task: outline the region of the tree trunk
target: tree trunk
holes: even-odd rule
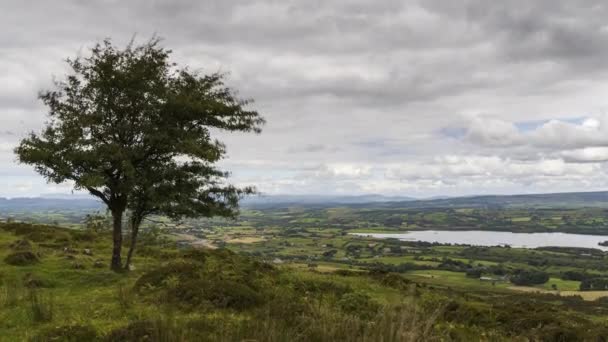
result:
[[[132,258],[136,245],[137,237],[138,233],[141,223],[142,219],[135,218],[131,220],[131,239],[128,253],[124,269],[128,271],[131,263]]]
[[[122,246],[122,224],[123,210],[112,210],[113,224],[113,249],[111,263],[111,270],[118,271],[122,270],[121,252]]]

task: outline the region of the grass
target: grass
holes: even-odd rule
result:
[[[553,285],[555,285],[557,290],[562,291],[579,291],[580,281],[563,280],[555,277],[551,277],[548,282],[542,285],[537,286],[546,290],[554,290]]]
[[[406,274],[407,278],[423,283],[445,287],[451,287],[463,289],[490,290],[502,289],[507,287],[508,283],[502,282],[497,282],[493,286],[491,282],[467,277],[463,272],[457,272],[438,270],[429,270],[427,271],[411,271]]]
[[[440,262],[425,260],[415,260],[413,256],[381,256],[383,257],[366,258],[360,259],[360,261],[367,262],[378,262],[388,264],[396,265],[404,263],[411,263],[419,265],[430,266],[437,266]]]
[[[552,312],[547,322],[563,322],[559,329],[599,331],[597,320],[606,310],[592,301],[583,305],[570,299],[558,299],[508,290],[505,283],[491,284],[467,277],[462,273],[435,269],[412,271],[402,274],[390,273],[324,260],[287,262],[277,267],[263,263],[264,258],[250,258],[222,249],[211,251],[178,250],[173,246],[142,246],[134,261],[136,271],[119,274],[92,266],[97,259],[108,261],[111,249],[109,236],[100,235],[89,241],[77,241],[73,232],[59,229],[51,231],[47,239],[34,242],[31,248],[41,255],[39,264],[14,266],[0,261],[0,340],[61,340],[67,336],[78,336],[82,341],[99,339],[173,341],[211,340],[224,341],[333,341],[510,340],[516,337],[531,340],[549,339],[550,333],[538,328],[522,328],[518,322],[534,320],[538,312]],[[294,238],[269,238],[266,242],[232,245],[245,252],[254,252],[262,248],[276,248],[286,241],[295,244],[282,250],[296,255],[301,250],[316,254],[329,249],[320,245],[331,243],[342,254],[351,239],[314,229],[315,238],[306,231]],[[413,256],[385,256],[370,259],[370,250],[356,262],[371,261],[395,265],[407,260],[434,268],[436,261],[413,260]],[[463,248],[436,246],[425,250],[424,258],[449,256],[469,261],[461,255]],[[7,246],[26,235],[3,231],[0,223],[0,259],[12,252]],[[67,238],[73,252],[65,253],[62,246],[53,244],[57,237]],[[565,289],[577,285],[553,277],[550,281]],[[536,309],[516,312],[523,304],[519,301],[534,303]],[[93,257],[82,254],[84,247],[93,250]],[[72,268],[75,260],[84,265],[84,269]],[[365,245],[372,240],[356,239],[357,244]],[[502,315],[498,325],[493,315]],[[308,267],[313,261],[318,267]],[[38,284],[31,288],[25,284]]]

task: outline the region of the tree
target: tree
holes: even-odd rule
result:
[[[510,280],[513,284],[522,286],[537,285],[546,283],[549,279],[549,275],[545,272],[533,270],[518,270],[511,276]]]
[[[150,215],[166,215],[172,218],[208,216],[235,216],[238,210],[238,201],[241,196],[254,192],[252,188],[237,188],[226,183],[227,173],[214,166],[226,153],[225,145],[211,137],[213,132],[224,131],[260,132],[264,121],[257,111],[246,109],[251,101],[238,98],[233,90],[225,86],[223,74],[204,75],[186,68],[181,68],[169,61],[171,51],[161,47],[159,39],[155,38],[137,47],[132,41],[125,49],[116,48],[109,39],[92,48],[90,56],[66,60],[71,70],[64,80],[56,82],[55,89],[42,92],[39,97],[49,109],[49,120],[44,130],[38,134],[32,132],[15,150],[20,162],[31,165],[50,182],[59,183],[70,181],[76,190],[85,190],[105,203],[112,217],[113,237],[112,270],[122,269],[123,218],[128,211],[132,234],[127,266],[134,249],[140,224]]]

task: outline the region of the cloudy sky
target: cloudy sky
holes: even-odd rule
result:
[[[274,194],[357,194],[370,193],[417,196],[608,190],[608,4],[604,1],[581,0],[443,1],[326,0],[202,1],[149,0],[65,1],[1,0],[0,5],[0,196],[30,196],[71,191],[69,185],[48,185],[27,166],[17,165],[11,149],[28,131],[41,129],[47,112],[35,96],[67,70],[63,59],[85,53],[92,44],[108,36],[121,45],[134,35],[143,41],[155,33],[163,37],[176,62],[208,72],[230,72],[229,83],[244,97],[251,97],[268,122],[261,135],[222,136],[228,146],[229,158],[221,163],[233,173],[233,183],[256,185],[262,192]]]

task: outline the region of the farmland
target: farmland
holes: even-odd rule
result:
[[[18,339],[61,333],[51,327],[84,327],[102,340],[120,333],[133,333],[133,322],[147,322],[149,329],[168,329],[169,333],[230,341],[237,337],[274,340],[265,336],[252,335],[252,326],[265,326],[266,333],[292,335],[297,329],[304,339],[322,336],[319,340],[342,338],[362,339],[361,335],[346,337],[347,325],[370,320],[394,326],[374,315],[380,311],[387,315],[404,309],[422,314],[413,320],[427,320],[437,338],[460,340],[491,336],[496,340],[553,339],[557,336],[603,336],[608,326],[607,292],[602,281],[608,278],[608,253],[595,249],[546,247],[536,249],[442,244],[391,239],[378,239],[350,234],[357,232],[397,232],[435,228],[459,230],[464,226],[452,227],[449,222],[468,219],[467,228],[529,232],[540,231],[605,232],[604,210],[599,208],[533,209],[510,208],[492,209],[379,209],[371,206],[364,208],[342,207],[316,208],[294,207],[257,209],[247,208],[237,220],[214,219],[174,222],[158,216],[145,225],[134,262],[135,270],[122,276],[95,266],[106,261],[110,252],[109,231],[99,227],[92,231],[86,215],[95,211],[55,211],[55,217],[63,228],[32,226],[33,218],[45,213],[30,213],[27,220],[13,213],[5,215],[0,235],[5,261],[18,240],[29,240],[40,262],[21,267],[0,265],[3,294],[2,317],[8,317],[0,328],[9,338]],[[222,306],[208,298],[195,307],[185,307],[167,286],[172,283],[159,283],[150,288],[156,295],[145,294],[137,285],[161,267],[181,267],[182,260],[189,260],[192,251],[204,252],[205,268],[216,263],[233,269],[230,278],[247,271],[241,267],[257,267],[249,261],[259,262],[280,273],[269,273],[250,284],[249,295],[260,300],[245,307]],[[306,284],[308,300],[314,300],[314,312],[304,311],[298,319],[333,320],[343,331],[302,331],[284,318],[296,313],[284,313],[282,318],[269,318],[265,310],[276,310],[281,301],[298,302],[302,293],[292,291]],[[19,284],[31,278],[42,285],[33,290],[43,301],[52,301],[59,310],[49,321],[34,322],[27,302],[32,290]],[[195,326],[193,322],[215,322],[215,328],[204,332],[195,329],[185,330],[177,327]],[[352,296],[357,297],[356,314],[340,308]],[[153,309],[155,301],[173,298],[171,304],[159,312]],[[92,304],[93,309],[75,309],[85,295]],[[190,281],[168,278],[181,292]],[[268,283],[284,297],[265,292],[260,284]],[[399,328],[415,334],[427,328],[409,326]],[[199,286],[214,288],[214,277]],[[499,226],[484,226],[483,222],[496,222],[501,217]],[[94,256],[81,255],[84,249],[94,250]],[[279,324],[270,328],[268,319]],[[324,326],[320,321],[315,321],[314,327]],[[215,268],[200,272],[218,272]]]

